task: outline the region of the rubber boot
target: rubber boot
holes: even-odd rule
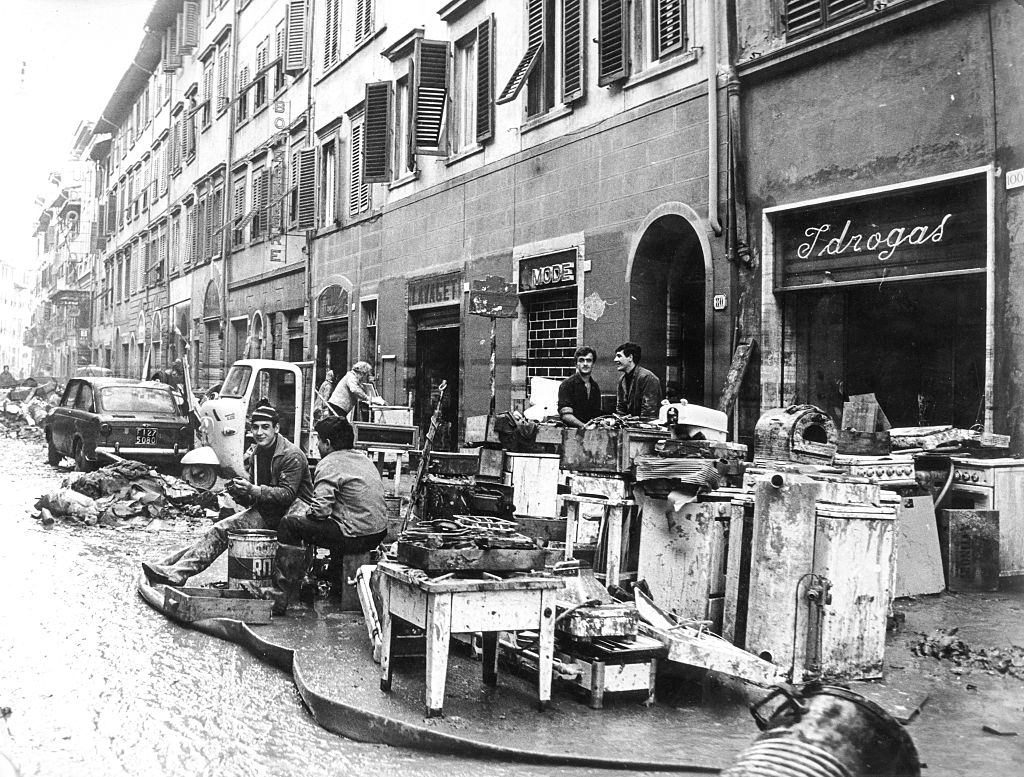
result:
[[[172,555],[169,564],[147,564],[148,570],[153,570],[163,579],[158,581],[177,586],[184,585],[190,577],[206,569],[227,549],[227,539],[226,532],[214,526],[200,540],[193,545]]]
[[[279,544],[276,554],[274,580],[276,588],[280,593],[274,592],[274,602],[271,614],[279,616],[285,615],[289,603],[297,597],[300,586],[312,561],[314,548],[308,546]]]

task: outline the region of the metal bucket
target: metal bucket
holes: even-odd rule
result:
[[[732,765],[721,773],[721,777],[901,777],[920,777],[920,765],[913,741],[902,725],[876,704],[845,688],[810,683],[799,690],[788,686],[780,687],[750,709],[763,732],[754,743],[740,754]],[[780,696],[786,700],[767,718],[760,711],[768,701]]]
[[[278,546],[276,530],[260,530],[232,530],[228,532],[228,588],[241,588],[243,583],[252,584],[262,587],[272,587],[275,568],[275,559]]]

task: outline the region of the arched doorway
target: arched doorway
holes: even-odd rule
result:
[[[335,284],[325,288],[318,297],[316,308],[317,331],[316,378],[315,385],[319,386],[324,379],[328,368],[333,370],[336,383],[348,370],[349,310],[349,293],[343,286]]]
[[[264,358],[264,335],[265,331],[264,318],[261,312],[257,311],[252,318],[251,325],[251,333],[248,358]]]
[[[202,354],[196,358],[199,360],[200,384],[208,387],[219,383],[223,376],[223,337],[221,317],[220,293],[216,283],[211,280],[205,290],[203,306],[203,327]]]
[[[627,277],[630,296],[629,339],[643,347],[642,364],[659,376],[664,391],[674,386],[680,397],[698,404],[706,404],[705,366],[707,355],[707,302],[710,293],[707,275],[707,245],[694,226],[695,216],[689,208],[682,206],[675,208],[666,207],[650,215],[636,243]]]

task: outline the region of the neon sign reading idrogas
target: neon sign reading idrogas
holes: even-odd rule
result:
[[[900,247],[907,245],[922,245],[926,243],[939,243],[943,241],[946,224],[953,214],[947,212],[937,225],[921,225],[910,227],[893,227],[885,234],[880,231],[868,233],[851,233],[852,220],[847,220],[840,233],[826,241],[825,236],[832,228],[832,224],[827,222],[814,227],[808,227],[803,233],[810,241],[800,243],[796,251],[798,257],[802,259],[827,256],[838,256],[849,253],[860,253],[864,250],[877,253],[878,261],[885,261],[891,258]]]

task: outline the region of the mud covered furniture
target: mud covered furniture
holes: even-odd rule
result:
[[[483,632],[483,678],[486,685],[497,685],[497,632],[532,630],[538,632],[538,708],[543,710],[550,701],[557,591],[564,587],[564,581],[555,577],[463,578],[446,575],[432,579],[420,570],[392,562],[382,562],[377,566],[382,575],[382,622],[381,690],[390,691],[392,683],[391,659],[395,635],[393,620],[396,616],[427,631],[425,702],[427,718],[442,715],[450,639],[453,633]]]

